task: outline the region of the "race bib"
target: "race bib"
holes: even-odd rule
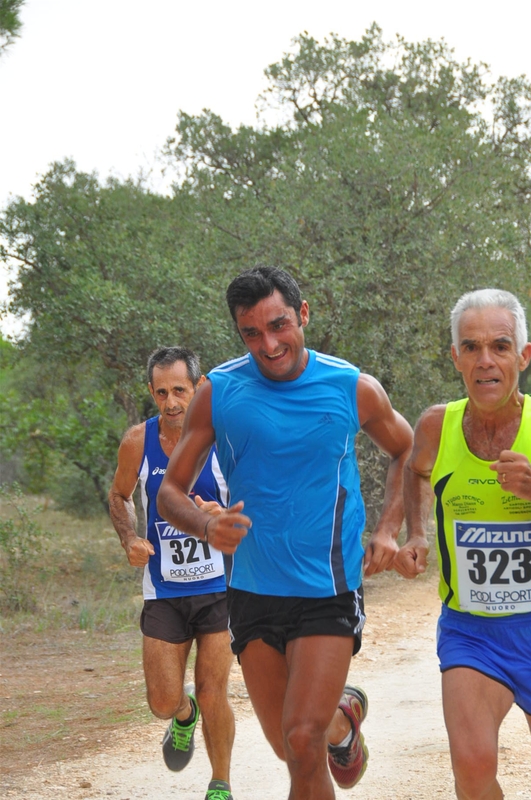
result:
[[[224,576],[224,567],[222,553],[214,548],[205,541],[183,533],[164,521],[158,521],[155,525],[159,538],[161,558],[161,574],[164,581],[171,581],[185,583],[194,582]]]
[[[455,548],[458,573],[459,604],[461,610],[489,614],[525,613],[531,611],[531,521],[515,522],[466,522],[454,521]]]

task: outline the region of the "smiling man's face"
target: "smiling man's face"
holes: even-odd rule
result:
[[[300,323],[293,307],[287,305],[282,294],[277,290],[250,308],[237,307],[236,312],[236,323],[240,334],[263,375],[272,380],[280,381],[295,380],[304,370],[308,360],[308,354],[304,345],[304,329],[309,319],[309,310],[307,302],[303,300],[300,311]]]

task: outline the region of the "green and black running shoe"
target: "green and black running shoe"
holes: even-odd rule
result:
[[[209,784],[205,799],[206,800],[233,800],[229,784],[224,781],[216,780],[212,780]]]
[[[191,702],[194,713],[193,720],[186,725],[181,724],[176,718],[173,718],[164,736],[162,743],[162,748],[164,760],[168,768],[173,771],[180,771],[185,768],[192,758],[195,749],[194,738],[195,729],[199,718],[199,708],[193,694],[194,690],[194,686],[186,686],[185,690]]]

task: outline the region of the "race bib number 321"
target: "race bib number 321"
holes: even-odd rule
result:
[[[458,573],[459,604],[462,611],[499,614],[531,612],[531,521],[519,522],[454,522],[455,545]]]
[[[160,543],[161,565],[161,573],[163,580],[184,583],[196,582],[217,577],[224,575],[223,557],[220,551],[215,550],[204,541],[185,534],[174,528],[165,521],[155,523]]]

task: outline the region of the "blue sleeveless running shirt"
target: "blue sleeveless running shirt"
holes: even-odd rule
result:
[[[309,350],[308,364],[302,374],[293,381],[274,381],[263,376],[250,354],[221,365],[208,374],[212,387],[212,417],[220,466],[229,486],[231,502],[245,501],[244,513],[252,519],[252,527],[234,554],[225,560],[227,581],[231,587],[255,593],[281,596],[328,597],[359,588],[361,584],[363,549],[361,540],[365,519],[354,441],[359,428],[356,394],[359,369],[343,360]]]
[[[160,444],[158,423],[159,416],[146,420],[144,448],[139,475],[142,499],[147,525],[146,535],[156,551],[144,569],[143,588],[144,599],[148,600],[204,594],[225,591],[226,587],[222,554],[207,543],[174,528],[158,515],[156,505],[157,494],[169,461]],[[205,500],[215,500],[225,507],[227,499],[227,488],[220,470],[215,448],[212,448],[207,461],[196,482],[190,496],[197,494]]]

